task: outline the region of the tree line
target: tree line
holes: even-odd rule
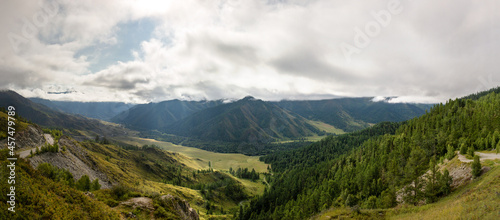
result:
[[[242,211],[238,218],[243,219],[303,219],[330,207],[357,206],[364,208],[387,208],[395,206],[397,193],[403,193],[405,202],[411,204],[430,203],[451,192],[449,172],[438,172],[435,167],[441,160],[455,156],[454,152],[464,146],[473,150],[491,150],[500,146],[500,94],[493,91],[473,100],[469,98],[450,100],[445,104],[435,105],[427,114],[400,124],[383,123],[360,132],[328,138],[304,148],[288,152],[280,152],[261,158],[266,162],[271,163],[275,174],[271,181],[271,188],[261,196],[254,199]],[[429,169],[431,174],[423,175]],[[474,168],[479,173],[481,168]]]

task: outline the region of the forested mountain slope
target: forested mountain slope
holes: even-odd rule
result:
[[[130,104],[121,102],[85,102],[63,101],[54,101],[45,99],[37,98],[30,98],[31,101],[44,105],[54,110],[76,115],[81,115],[86,117],[98,119],[108,121],[113,117],[125,111],[134,106],[134,104]]]
[[[298,114],[308,119],[321,121],[332,125],[345,131],[349,132],[362,129],[368,127],[370,123],[377,123],[385,121],[396,122],[408,120],[421,115],[433,105],[429,104],[394,103],[382,101],[372,101],[374,97],[368,97],[364,98],[344,98],[325,100],[301,101],[284,101],[276,102],[277,105],[285,109]]]
[[[232,142],[253,142],[264,143],[276,139],[297,138],[312,135],[320,131],[301,117],[282,109],[276,105],[249,97],[244,98],[244,99],[231,103],[203,110],[192,115],[182,120],[176,122],[168,126],[164,130],[165,132],[187,137],[195,137],[204,140],[216,140]]]
[[[114,122],[123,124],[131,128],[141,130],[156,130],[161,129],[177,121],[185,118],[196,112],[200,111],[204,109],[217,106],[222,104],[222,100],[214,101],[191,101],[171,100],[162,102],[137,105],[127,110],[122,112],[111,119]]]
[[[271,182],[271,188],[261,197],[251,201],[250,205],[239,215],[243,219],[304,219],[329,207],[349,206],[353,207],[358,205],[363,208],[388,208],[396,205],[396,193],[404,187],[404,201],[409,204],[430,203],[449,193],[450,178],[446,172],[438,172],[425,180],[421,177],[427,170],[432,169],[443,158],[453,156],[454,152],[463,146],[469,147],[473,150],[481,150],[500,147],[500,94],[492,90],[488,93],[483,93],[477,100],[467,99],[458,99],[434,106],[427,114],[409,121],[400,126],[395,133],[374,136],[358,145],[353,141],[351,152],[338,156],[326,156],[341,150],[330,149],[348,142],[348,137],[339,136],[347,141],[339,141],[335,138],[328,138],[318,144],[291,152],[278,153],[262,158],[276,168],[277,172]],[[297,162],[308,166],[296,166]],[[315,148],[320,150],[306,150]]]
[[[0,91],[0,107],[7,109],[8,106],[14,106],[16,114],[27,119],[32,122],[42,126],[54,128],[64,128],[76,134],[74,135],[80,134],[76,130],[88,131],[103,136],[112,136],[118,134],[124,134],[126,131],[118,127],[106,125],[97,120],[75,115],[72,115],[54,110],[44,105],[33,102],[13,91]]]

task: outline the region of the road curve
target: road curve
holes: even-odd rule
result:
[[[492,153],[487,153],[475,152],[474,154],[479,156],[480,157],[480,161],[489,160],[491,160],[500,159],[500,154]],[[463,155],[458,152],[458,157],[461,162],[469,163],[474,161],[470,159],[468,159]]]

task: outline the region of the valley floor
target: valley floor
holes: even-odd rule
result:
[[[158,141],[153,139],[149,139],[134,137],[119,137],[115,139],[128,144],[140,146],[153,144],[158,146],[167,151],[179,153],[185,156],[183,163],[194,169],[208,169],[209,160],[213,169],[227,171],[231,166],[233,169],[244,168],[255,169],[256,172],[267,172],[267,164],[259,160],[259,156],[247,156],[242,154],[228,153],[217,153],[203,150],[196,148],[173,144],[168,142]]]

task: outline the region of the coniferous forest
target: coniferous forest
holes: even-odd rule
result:
[[[496,149],[500,144],[500,95],[497,88],[489,91],[454,100],[450,100],[445,104],[435,105],[427,114],[400,124],[382,123],[362,131],[335,137],[330,137],[308,147],[287,152],[276,153],[261,158],[271,165],[275,175],[271,178],[272,186],[261,196],[256,198],[244,209],[239,213],[239,219],[304,219],[330,207],[390,208],[395,206],[398,192],[403,196],[403,200],[410,204],[431,203],[450,193],[450,178],[447,170],[441,172],[436,170],[436,164],[458,151],[464,145],[476,150]],[[424,179],[423,174],[430,169]]]

